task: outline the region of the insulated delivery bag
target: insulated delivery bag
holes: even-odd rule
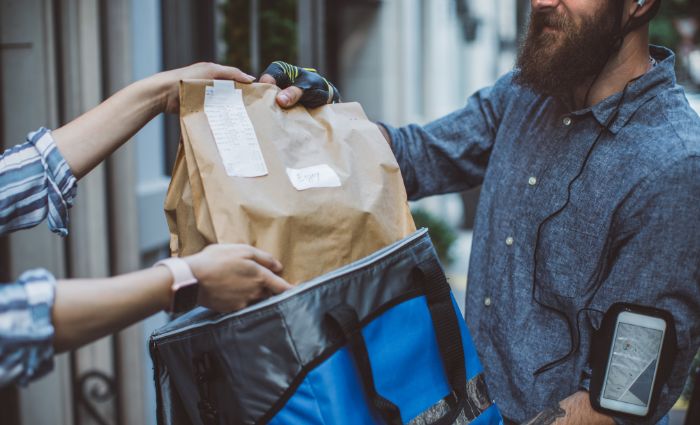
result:
[[[453,297],[426,230],[419,231],[360,260],[303,283],[295,288],[237,312],[221,315],[200,307],[176,319],[153,334],[149,343],[156,381],[158,423],[172,425],[268,424],[282,425],[435,424],[501,424],[502,420],[497,407],[489,397],[480,363],[468,331]]]

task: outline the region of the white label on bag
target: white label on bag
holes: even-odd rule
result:
[[[298,169],[287,168],[287,173],[292,184],[299,191],[315,188],[325,188],[340,187],[341,183],[340,179],[336,172],[327,164],[319,165]]]
[[[214,80],[214,85],[205,87],[204,109],[227,175],[235,177],[257,177],[267,175],[268,171],[264,159],[253,125],[246,111],[242,97],[242,91],[235,88],[233,81]]]

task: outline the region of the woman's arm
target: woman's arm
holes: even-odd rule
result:
[[[170,306],[172,294],[171,286],[173,278],[167,267],[156,267],[110,278],[61,280],[57,283],[52,318],[55,331],[54,346],[57,351],[71,350],[92,341],[120,330]],[[225,245],[211,245],[199,253],[185,258],[199,284],[199,304],[220,312],[227,312],[243,308],[253,301],[292,287],[277,275],[282,269],[282,265],[271,255],[250,246],[229,244]]]
[[[184,68],[163,72],[136,82],[121,90],[96,107],[67,124],[53,131],[53,137],[59,150],[68,163],[76,178],[81,178],[130,138],[149,121],[162,112],[179,113],[179,81],[185,79],[227,79],[245,83],[253,82],[255,78],[244,73],[236,68],[207,63],[199,63]]]
[[[9,149],[0,155],[0,235],[35,226],[47,217],[51,230],[64,236],[68,233],[67,224],[68,210],[73,204],[76,191],[76,178],[82,177],[120,146],[149,121],[161,112],[177,113],[179,109],[179,81],[183,79],[232,79],[245,83],[253,81],[255,77],[249,76],[235,68],[207,63],[200,63],[191,66],[161,73],[132,84],[117,93],[98,106],[53,132],[43,128],[28,136],[26,143]]]
[[[15,283],[0,284],[0,387],[13,383],[26,384],[51,370],[54,352],[70,350],[117,331],[170,306],[173,278],[167,267],[156,267],[149,269],[105,279],[77,279],[56,281],[49,272],[40,269],[24,272]],[[210,246],[197,254],[184,258],[199,283],[199,304],[220,312],[227,312],[242,308],[259,299],[292,287],[277,275],[283,267],[273,256],[253,247],[242,245],[228,244]]]

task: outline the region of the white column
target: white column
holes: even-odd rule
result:
[[[61,17],[62,40],[61,51],[64,94],[63,117],[66,123],[102,102],[102,83],[100,17],[99,0],[67,0],[62,3]],[[71,277],[88,278],[104,277],[109,275],[108,221],[105,165],[98,166],[82,179],[78,187],[77,201],[71,212],[71,226],[69,240]],[[98,372],[110,378],[114,378],[112,337],[105,337],[74,352],[74,379],[79,380],[94,372]],[[116,414],[116,395],[109,402],[97,402],[89,397],[83,397],[93,405],[102,417],[112,421]],[[108,391],[108,386],[98,379],[89,379],[78,391],[82,394],[88,394],[93,387],[99,391]],[[79,404],[77,422],[81,424],[98,424],[83,405]]]

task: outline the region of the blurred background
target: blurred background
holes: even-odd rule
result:
[[[4,148],[21,143],[26,133],[41,126],[56,128],[131,82],[162,70],[202,61],[229,63],[255,75],[276,59],[317,68],[339,87],[345,101],[360,101],[370,118],[394,124],[425,123],[461,107],[472,92],[491,83],[512,67],[530,8],[527,0],[0,0],[0,133]],[[77,205],[71,211],[71,235],[65,241],[49,233],[45,225],[0,239],[0,281],[10,281],[28,268],[44,266],[60,277],[100,277],[146,267],[167,254],[168,234],[162,206],[179,138],[178,117],[158,117],[80,183]],[[0,423],[5,424],[154,424],[155,401],[147,342],[149,333],[167,320],[166,315],[158,315],[123,332],[57,358],[55,371],[24,389],[0,388]],[[457,297],[463,300],[475,206],[479,194],[477,188],[463,194],[430,198],[412,205],[418,225],[429,227],[449,272]],[[700,3],[696,0],[664,0],[663,12],[652,25],[653,42],[668,46],[678,53],[677,69],[680,83],[685,86],[692,104],[700,111],[700,21]],[[679,401],[673,423],[682,423],[686,401]]]

